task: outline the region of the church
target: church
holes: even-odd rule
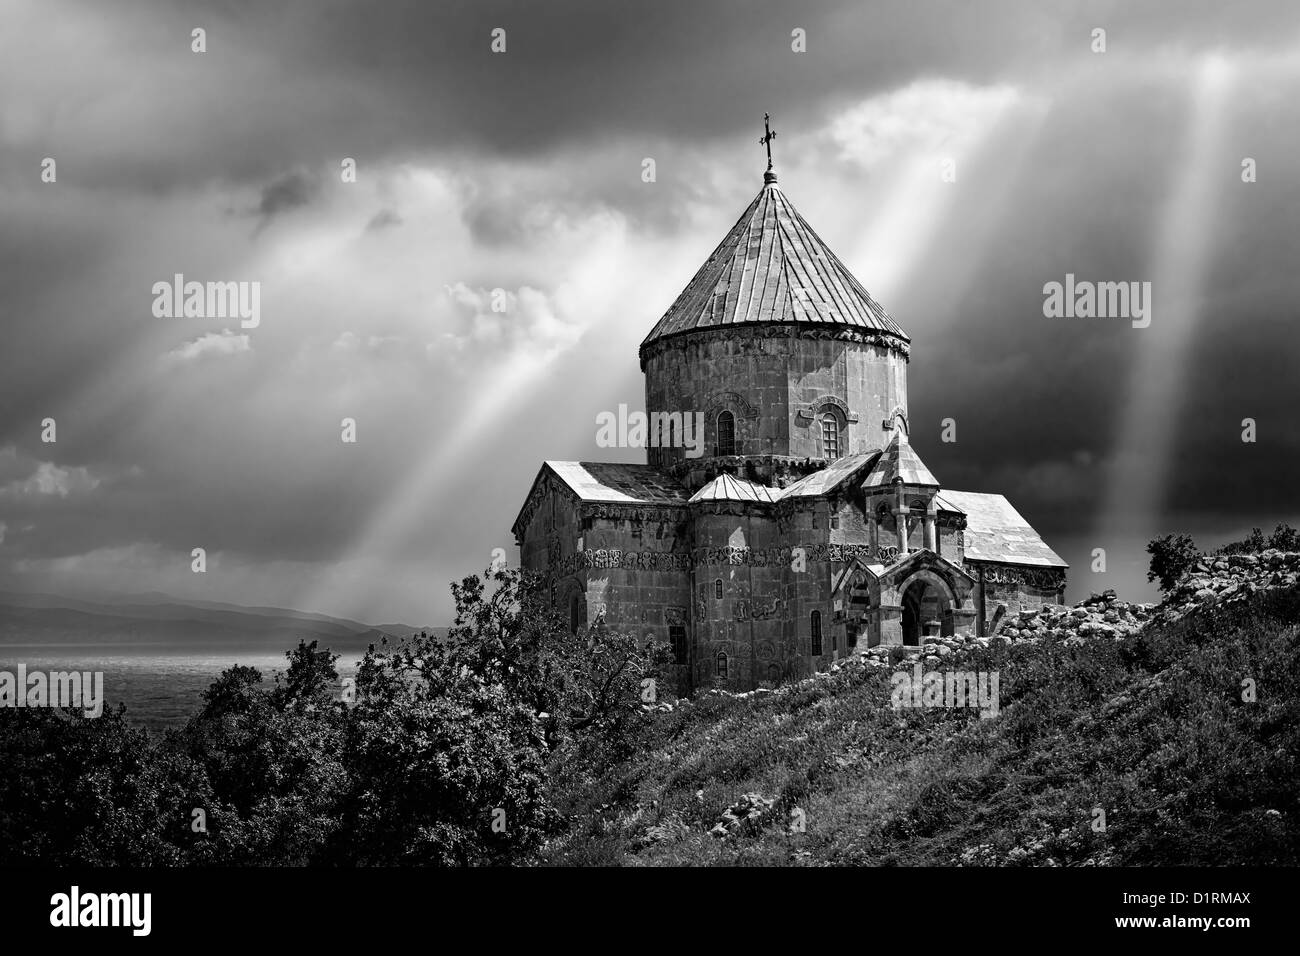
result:
[[[646,409],[654,430],[644,465],[550,460],[542,465],[512,528],[524,569],[541,573],[575,633],[597,620],[617,632],[670,644],[679,694],[711,687],[746,690],[798,679],[876,645],[920,647],[928,635],[989,635],[1022,609],[1064,601],[1066,565],[1002,495],[945,489],[910,444],[906,372],[912,342],[897,321],[870,295],[789,202],[771,166],[769,132],[769,164],[760,192],[639,346]],[[703,417],[703,442],[682,440],[682,427]]]

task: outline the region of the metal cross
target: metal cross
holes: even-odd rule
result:
[[[770,172],[773,168],[771,150],[771,140],[777,136],[776,132],[770,129],[769,120],[769,114],[765,112],[764,116],[765,130],[765,136],[759,139],[760,144],[766,146],[767,152],[767,168]]]

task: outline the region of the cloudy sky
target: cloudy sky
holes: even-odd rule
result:
[[[184,2],[5,0],[0,26],[0,588],[78,593],[164,591],[184,597],[291,606],[378,622],[442,623],[450,605],[446,584],[514,548],[509,528],[542,459],[642,460],[595,446],[595,414],[644,401],[636,347],[762,184],[762,113],[772,113],[777,165],[785,193],[914,339],[909,379],[913,444],[947,487],[1004,493],[1072,565],[1071,598],[1112,585],[1131,598],[1146,597],[1144,541],[1157,533],[1186,529],[1204,545],[1300,516],[1300,115],[1300,18],[1292,3],[995,2],[791,3]],[[1043,285],[1070,274],[1092,281],[1151,281],[1153,323],[1043,317]],[[260,282],[261,321],[154,317],[152,286],[179,273],[190,279]],[[192,548],[208,551],[207,574],[190,572]],[[957,442],[940,442],[940,421],[956,418]],[[357,420],[356,444],[340,441],[342,418]],[[1107,573],[1092,573],[1093,548],[1106,549]],[[1256,420],[1257,442],[1242,442],[1243,418]],[[206,30],[206,53],[192,52],[193,29]],[[493,29],[505,29],[506,52],[491,52]],[[45,418],[55,419],[57,442],[41,442]],[[655,159],[656,181],[642,182],[643,159]],[[806,31],[806,52],[791,50],[794,29]]]

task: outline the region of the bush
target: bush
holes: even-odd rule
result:
[[[355,704],[337,698],[337,656],[311,642],[286,653],[287,669],[269,688],[258,670],[240,665],[225,670],[204,693],[202,706],[183,728],[155,741],[127,724],[122,709],[94,720],[44,709],[0,711],[0,863],[127,865],[468,865],[527,862],[560,821],[549,799],[553,779],[593,773],[635,753],[651,720],[642,704],[670,656],[662,644],[638,648],[635,641],[596,625],[581,637],[567,633],[539,580],[504,570],[455,583],[456,620],[445,640],[419,635],[397,647],[371,647],[358,670]]]
[[[1201,556],[1199,551],[1190,535],[1180,534],[1153,539],[1148,543],[1147,550],[1152,556],[1147,577],[1148,581],[1159,581],[1160,590],[1167,592],[1176,586],[1179,581],[1190,569]]]

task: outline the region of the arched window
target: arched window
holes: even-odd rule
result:
[[[715,580],[714,588],[715,594],[715,599],[720,600],[723,598],[723,582],[721,578]]]
[[[810,623],[811,647],[811,655],[817,656],[822,654],[822,641],[821,618],[820,611],[815,610],[811,612]]]
[[[717,427],[716,452],[717,456],[729,456],[735,454],[735,423],[734,414],[729,411],[721,411],[717,417],[716,423]]]
[[[822,445],[823,457],[828,460],[836,460],[840,455],[839,427],[837,418],[833,413],[828,411],[821,416],[822,438]]]
[[[728,655],[723,651],[719,651],[716,657],[716,675],[719,680],[726,680],[728,676]]]
[[[777,685],[780,681],[780,669],[778,665],[774,663],[768,665],[768,680],[772,683]]]

